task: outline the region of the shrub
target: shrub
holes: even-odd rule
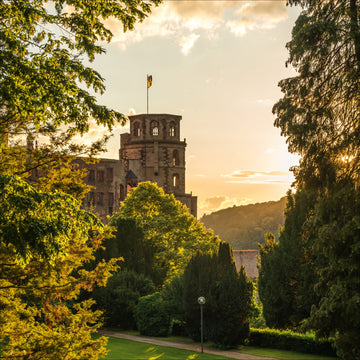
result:
[[[141,297],[155,292],[155,287],[152,281],[141,274],[138,274],[132,271],[120,271],[112,276],[109,280],[106,287],[96,287],[91,295],[97,303],[97,307],[104,312],[104,324],[108,326],[115,326],[124,329],[136,329],[136,322],[134,316],[134,312],[139,300]]]
[[[323,355],[332,356],[336,356],[336,354],[331,341],[322,339],[316,340],[314,334],[301,334],[290,331],[285,331],[270,329],[250,329],[249,345],[254,346],[265,347],[288,350],[306,353]]]
[[[166,307],[164,300],[162,298],[161,294],[157,292],[153,294],[145,296],[140,299],[137,307],[135,311],[135,317],[138,329],[142,335],[153,336],[168,336],[170,331],[171,323],[171,319]]]

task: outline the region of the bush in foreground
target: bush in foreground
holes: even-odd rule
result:
[[[144,276],[133,271],[128,271],[120,271],[112,276],[108,281],[106,287],[96,287],[90,296],[96,301],[98,309],[104,312],[104,324],[107,326],[112,326],[119,327],[122,329],[136,329],[136,322],[134,316],[135,309],[141,297],[155,292],[155,287],[152,281]]]
[[[336,356],[336,353],[330,340],[321,339],[317,340],[313,334],[301,334],[290,331],[284,331],[272,329],[250,329],[249,346],[255,346],[264,347],[287,350],[306,353],[330,356]]]
[[[153,336],[168,336],[170,331],[171,323],[171,319],[169,315],[164,301],[160,293],[157,292],[153,294],[145,296],[140,299],[137,307],[135,311],[135,317],[137,324],[138,330],[142,335]]]

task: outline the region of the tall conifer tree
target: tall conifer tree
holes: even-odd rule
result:
[[[277,117],[275,124],[286,138],[290,151],[301,155],[300,164],[295,170],[296,190],[312,194],[313,204],[305,216],[302,237],[310,229],[313,245],[312,250],[317,259],[317,271],[319,278],[316,289],[321,299],[319,305],[313,307],[310,323],[317,331],[320,336],[334,336],[338,354],[345,359],[360,359],[360,225],[358,204],[360,179],[360,27],[360,0],[335,0],[331,1],[311,0],[289,0],[289,4],[300,4],[304,9],[297,20],[292,35],[292,40],[287,44],[290,54],[288,64],[292,65],[299,74],[295,77],[282,80],[279,84],[285,96],[272,108]]]

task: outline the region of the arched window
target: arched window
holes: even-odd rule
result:
[[[169,133],[170,137],[174,137],[175,135],[175,125],[172,121],[170,124]]]
[[[172,159],[172,165],[174,166],[178,166],[180,163],[179,158],[179,154],[178,150],[174,149],[176,150],[173,150]]]
[[[172,178],[172,184],[174,188],[178,187],[179,185],[179,176],[178,174],[174,174]]]
[[[125,194],[124,185],[120,184],[119,187],[119,200],[122,201],[125,199]]]
[[[159,125],[157,121],[152,121],[151,124],[151,134],[154,136],[158,136],[159,134]]]
[[[133,135],[136,136],[140,136],[141,134],[140,124],[137,122],[135,122],[133,128]]]

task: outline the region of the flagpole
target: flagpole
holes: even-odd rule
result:
[[[149,104],[148,95],[149,91],[148,80],[149,75],[147,74],[146,86],[147,88],[147,116],[149,113]]]

